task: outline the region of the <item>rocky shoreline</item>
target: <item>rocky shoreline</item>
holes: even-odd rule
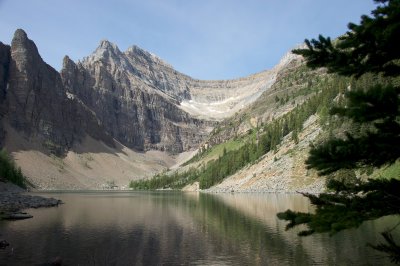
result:
[[[26,194],[26,191],[19,187],[13,184],[6,182],[0,181],[0,220],[15,220],[28,219],[34,217],[26,212],[22,212],[22,210],[31,208],[50,207],[57,206],[63,202],[57,199],[51,198],[46,198],[39,196]],[[4,249],[8,247],[9,243],[4,239],[0,239],[0,249]]]
[[[32,216],[28,214],[20,211],[27,209],[32,208],[51,207],[61,205],[62,201],[57,199],[51,198],[47,198],[35,195],[26,194],[26,191],[10,183],[0,182],[0,220],[6,219],[11,220],[21,219],[32,218]]]
[[[224,186],[220,185],[215,186],[203,191],[210,193],[269,193],[273,193],[294,194],[299,193],[320,194],[326,190],[325,179],[316,180],[312,183],[308,185],[290,187],[289,180],[280,180],[278,176],[277,178],[271,178],[264,181],[262,185],[256,188],[243,188],[235,184],[228,184]]]

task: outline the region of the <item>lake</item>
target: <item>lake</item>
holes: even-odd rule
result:
[[[78,192],[34,193],[41,195],[61,199],[65,204],[53,208],[28,210],[35,218],[21,221],[0,221],[0,238],[6,239],[10,244],[8,248],[0,251],[0,265],[41,265],[52,261],[57,257],[61,257],[65,265],[268,265],[391,265],[389,261],[380,253],[366,247],[366,242],[376,243],[382,241],[380,232],[398,223],[397,217],[385,217],[373,222],[365,222],[357,229],[346,230],[333,236],[326,234],[318,234],[306,237],[297,237],[300,228],[285,232],[286,222],[277,219],[276,213],[288,209],[300,211],[308,211],[313,210],[307,199],[300,195],[267,193],[263,194],[215,194],[171,192],[161,191],[159,192]]]

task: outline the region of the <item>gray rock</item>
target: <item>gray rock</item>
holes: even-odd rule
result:
[[[28,139],[32,137],[39,138],[47,150],[58,155],[62,155],[87,134],[113,147],[114,139],[131,148],[144,151],[154,149],[177,153],[196,148],[207,138],[219,113],[224,112],[231,114],[253,101],[273,83],[280,68],[292,59],[288,59],[273,70],[263,72],[244,78],[234,80],[206,81],[197,80],[178,72],[158,57],[136,46],[121,52],[116,45],[104,40],[95,51],[81,62],[76,63],[67,57],[64,58],[62,70],[60,74],[42,60],[35,45],[23,30],[19,29],[15,33],[11,46],[0,45],[0,106],[5,110],[11,125],[19,131],[24,133]],[[5,103],[1,103],[1,97],[5,95],[5,87],[8,87]],[[212,104],[212,108],[208,109],[207,104]]]
[[[8,83],[8,74],[10,59],[10,46],[4,44],[0,42],[0,103],[5,100],[7,81]]]
[[[13,213],[9,213],[2,216],[3,220],[20,220],[33,218],[33,216],[27,213],[23,212],[15,212]]]
[[[43,61],[34,42],[29,39],[23,30],[18,29],[15,34],[11,44],[9,65],[2,68],[0,68],[0,90],[2,85],[1,80],[7,80],[7,94],[4,102],[1,106],[13,127],[24,134],[28,139],[34,137],[40,139],[45,149],[54,154],[61,155],[71,148],[75,141],[80,141],[86,133],[111,145],[113,139],[104,132],[93,113],[78,100],[67,97],[66,90],[63,84],[59,73]],[[0,45],[0,64],[8,62],[3,55],[8,50]],[[2,73],[5,73],[6,78],[1,77]]]
[[[131,47],[123,54],[117,46],[107,41],[102,41],[94,53],[82,62],[76,64],[66,56],[64,59],[63,68],[61,72],[63,82],[69,93],[80,99],[83,103],[96,113],[98,118],[105,128],[106,132],[126,146],[139,150],[158,149],[176,153],[195,148],[208,137],[209,127],[214,123],[194,118],[179,108],[179,102],[183,99],[190,99],[190,94],[186,85],[178,73],[160,59],[153,55],[137,47]]]
[[[9,243],[5,240],[1,239],[0,242],[0,249],[5,249],[8,245],[9,247]]]
[[[2,119],[7,111],[6,107],[5,107],[4,103],[6,96],[6,92],[8,80],[8,76],[10,60],[10,46],[4,44],[0,42],[0,120]],[[3,140],[5,136],[5,131],[4,131],[2,123],[0,123],[0,147],[4,146],[3,145]]]
[[[0,182],[0,213],[7,214],[17,213],[21,210],[30,208],[51,207],[61,205],[62,201],[57,199],[51,198],[47,198],[36,195],[32,195],[28,194],[22,189],[10,183]]]

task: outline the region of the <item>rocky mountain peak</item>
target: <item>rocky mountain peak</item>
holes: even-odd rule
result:
[[[154,54],[143,49],[136,45],[133,45],[126,50],[125,55],[132,59],[140,59],[157,64],[160,64],[166,66],[170,68],[174,68],[169,64],[167,63],[159,57]]]
[[[14,34],[14,36],[13,40],[28,40],[28,39],[27,35],[25,31],[21,29],[17,29]]]
[[[124,150],[146,151],[155,150],[179,153],[196,149],[206,140],[217,121],[232,116],[253,102],[263,93],[270,88],[279,75],[280,69],[289,69],[298,61],[295,55],[288,53],[277,68],[234,80],[211,81],[194,79],[181,73],[155,55],[135,45],[122,52],[115,44],[103,39],[92,54],[76,63],[65,55],[61,74],[43,61],[34,42],[29,39],[25,31],[18,29],[15,33],[11,46],[0,43],[0,141],[18,136],[35,144],[34,149],[63,156],[75,149],[80,152],[93,149],[98,152],[97,147],[86,147],[83,143],[89,137],[111,148],[118,148],[124,146]],[[235,129],[226,135],[240,131]],[[2,122],[6,125],[3,129]]]
[[[75,64],[69,57],[67,54],[65,57],[64,55],[63,61],[63,65],[62,69],[68,69],[69,65],[71,64]]]
[[[177,71],[155,55],[135,45],[123,52],[114,44],[103,39],[93,53],[76,64],[67,55],[63,60],[63,68],[60,74],[43,62],[34,43],[29,39],[23,30],[17,30],[11,47],[10,84],[9,110],[16,114],[12,118],[12,125],[18,130],[28,131],[32,128],[38,128],[45,139],[50,133],[55,136],[53,143],[60,144],[64,132],[71,132],[70,128],[56,132],[64,118],[69,115],[64,111],[73,105],[72,100],[76,100],[91,112],[108,135],[114,138],[127,147],[142,150],[158,149],[177,153],[197,147],[206,137],[215,120],[220,120],[234,114],[252,102],[273,84],[277,75],[277,70],[263,72],[247,77],[234,80],[216,81],[196,80]],[[293,58],[289,55],[282,64],[287,65]],[[67,139],[67,147],[73,143],[72,137]],[[42,111],[41,107],[46,105],[48,110]],[[64,106],[61,110],[56,106]],[[69,133],[70,137],[77,134]],[[92,135],[92,130],[86,130]]]
[[[101,40],[98,48],[102,49],[115,51],[119,51],[119,49],[116,44],[113,43],[105,39],[103,40]]]
[[[107,40],[102,40],[99,45],[96,49],[90,56],[86,57],[83,61],[90,62],[100,61],[104,60],[109,61],[120,61],[121,57],[123,57],[123,55],[116,44],[112,43]]]
[[[143,49],[136,45],[133,45],[126,50],[125,54],[130,55],[145,57],[150,58],[152,57],[152,54],[149,52]],[[153,57],[156,57],[154,54]]]
[[[288,66],[290,64],[297,63],[303,60],[303,57],[299,55],[293,53],[292,50],[297,49],[305,49],[306,47],[306,45],[304,44],[303,44],[295,46],[291,51],[289,51],[281,58],[279,62],[275,67],[278,70]]]
[[[38,61],[43,61],[39,54],[38,50],[34,42],[29,39],[25,31],[21,29],[17,29],[14,34],[11,45],[11,50],[12,56],[15,60],[18,68],[20,68],[24,65],[28,65],[33,64]]]
[[[83,59],[81,63],[76,64],[68,57],[64,57],[63,68],[61,72],[63,83],[70,97],[78,99],[86,106],[95,113],[108,134],[116,139],[125,146],[139,150],[147,150],[154,149],[167,151],[175,153],[184,151],[198,146],[208,134],[211,123],[194,118],[179,108],[179,100],[191,98],[186,84],[174,70],[161,63],[161,59],[138,47],[134,46],[122,53],[115,44],[103,40],[93,54]]]

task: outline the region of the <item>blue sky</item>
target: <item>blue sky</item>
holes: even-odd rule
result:
[[[198,0],[43,0],[0,0],[0,41],[10,44],[14,31],[18,28],[25,29],[30,39],[34,40],[44,60],[60,71],[63,55],[69,55],[75,62],[93,52],[103,38],[116,44],[123,51],[134,44],[157,55],[172,65],[179,71],[198,79],[225,79],[241,77],[273,67],[287,51],[307,38],[316,38],[320,33],[326,36],[336,37],[346,31],[348,22],[358,22],[361,14],[369,14],[375,6],[371,0]]]

